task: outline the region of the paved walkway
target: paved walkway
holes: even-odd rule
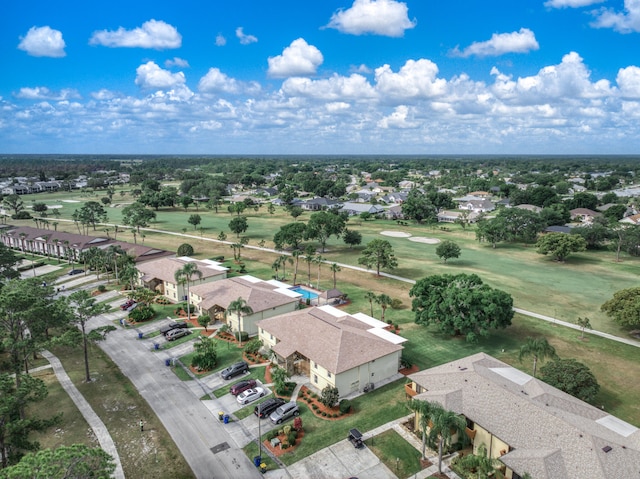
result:
[[[58,358],[48,351],[42,351],[41,353],[50,363],[54,371],[59,382],[73,401],[85,419],[92,429],[102,449],[112,456],[116,465],[116,469],[113,476],[118,479],[125,479],[124,473],[118,452],[109,432],[105,425],[70,379]]]

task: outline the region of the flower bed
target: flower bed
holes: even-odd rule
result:
[[[339,420],[348,417],[354,413],[353,406],[351,406],[350,411],[346,413],[341,412],[338,406],[328,407],[320,402],[320,397],[305,386],[302,386],[298,396],[298,401],[306,403],[312,413],[318,418],[328,420]]]

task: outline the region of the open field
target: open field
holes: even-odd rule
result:
[[[598,308],[616,291],[636,285],[640,259],[623,255],[623,261],[616,263],[614,253],[609,251],[591,251],[573,255],[563,264],[554,262],[547,257],[536,253],[534,246],[518,244],[499,244],[495,250],[490,245],[476,242],[473,227],[464,230],[457,225],[447,224],[448,232],[436,227],[412,224],[400,227],[394,221],[380,220],[363,222],[358,218],[352,218],[347,226],[363,234],[363,245],[375,238],[380,238],[380,232],[386,230],[406,232],[414,236],[454,240],[462,249],[461,258],[444,263],[435,256],[436,245],[412,241],[407,238],[384,236],[392,245],[400,264],[393,274],[415,280],[433,274],[476,273],[489,284],[509,292],[514,298],[514,303],[518,307],[572,322],[579,317],[589,317],[594,328],[614,334],[622,335],[627,333],[608,319]],[[228,224],[232,217],[223,206],[218,213],[201,208],[197,212],[193,206],[186,212],[180,208],[159,210],[151,228],[193,236],[189,238],[174,237],[144,230],[135,240],[151,245],[173,249],[185,241],[194,245],[198,257],[231,256],[232,252],[228,244],[219,245],[207,240],[215,240],[221,231],[226,232],[228,242],[236,241],[235,235],[229,231]],[[272,238],[279,227],[294,220],[283,210],[277,207],[275,214],[269,215],[264,205],[258,212],[248,208],[244,214],[248,218],[249,228],[245,234],[252,246],[264,239],[266,247],[273,247]],[[24,196],[25,203],[32,199],[59,206],[60,219],[71,219],[72,212],[83,203],[68,203],[74,201],[99,200],[100,196],[84,196],[77,192],[58,192],[49,194]],[[349,249],[339,240],[332,238],[327,242],[327,251],[321,255],[328,261],[357,265],[360,248]],[[123,197],[116,192],[112,207],[108,207],[109,223],[122,224],[122,207],[134,199],[127,194]],[[269,268],[268,277],[274,273],[269,267],[275,258],[274,254],[252,252],[248,247],[242,250],[243,257],[262,261]],[[198,212],[203,219],[197,232],[187,222],[188,215]],[[325,288],[331,286],[332,278],[327,266],[321,270],[321,286]],[[307,281],[306,265],[301,259],[298,281]],[[130,232],[118,233],[118,239],[134,242],[134,237]],[[59,222],[58,228],[77,232],[77,228],[72,224]],[[312,265],[311,282],[317,283],[317,268]],[[306,211],[297,221],[306,221],[311,213]],[[287,266],[288,278],[292,277],[293,267]],[[105,227],[99,227],[95,233],[104,234]],[[345,272],[341,272],[337,276],[345,281]],[[106,227],[112,235],[114,227]],[[49,222],[56,221],[50,214]]]

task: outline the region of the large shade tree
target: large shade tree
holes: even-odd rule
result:
[[[365,265],[368,269],[372,268],[376,268],[376,273],[379,277],[381,268],[390,269],[397,267],[398,263],[391,244],[387,240],[379,239],[375,239],[368,243],[358,260],[359,264]]]
[[[594,402],[599,390],[599,385],[595,377],[589,368],[584,364],[572,359],[558,359],[545,364],[541,369],[542,379],[549,384],[583,401],[590,402]]]
[[[417,281],[410,291],[410,296],[414,298],[412,302],[412,309],[415,314],[415,322],[426,326],[434,324],[441,332],[452,335],[465,335],[468,341],[477,341],[478,336],[487,337],[492,329],[504,328],[510,325],[514,314],[512,297],[507,293],[484,284],[478,275],[457,274],[459,275],[433,275]]]
[[[640,287],[635,287],[622,290],[615,292],[613,298],[601,305],[601,310],[619,324],[626,327],[634,327],[640,324]]]

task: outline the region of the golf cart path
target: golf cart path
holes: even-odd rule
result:
[[[49,362],[59,382],[64,389],[75,404],[93,431],[102,449],[113,457],[116,467],[114,473],[114,477],[118,479],[125,479],[124,473],[117,449],[113,440],[108,430],[105,425],[73,383],[64,369],[59,359],[54,355],[48,351],[42,351],[41,353]]]

